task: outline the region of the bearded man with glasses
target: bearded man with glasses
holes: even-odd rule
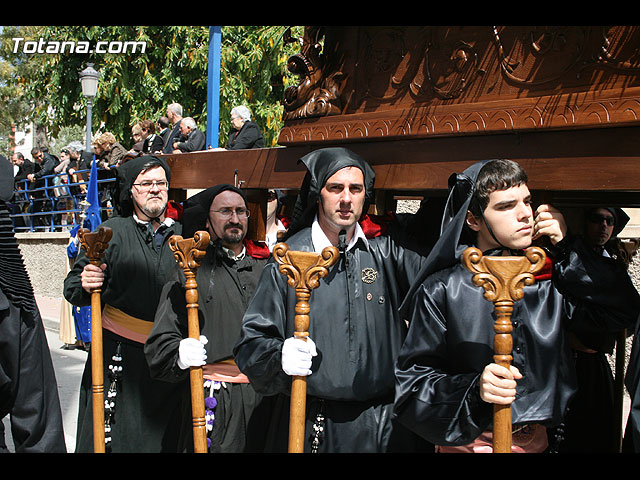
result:
[[[270,253],[265,243],[247,240],[249,211],[244,193],[232,185],[223,184],[211,187],[188,199],[184,204],[183,218],[184,238],[191,238],[196,231],[205,230],[210,234],[210,244],[196,273],[201,339],[188,338],[188,327],[184,271],[177,265],[163,290],[156,314],[153,328],[145,346],[145,354],[153,377],[189,388],[189,367],[202,366],[205,380],[205,405],[212,413],[208,431],[209,453],[240,453],[262,451],[268,418],[259,418],[259,412],[271,412],[264,408],[263,398],[256,393],[246,376],[241,373],[235,364],[232,350],[239,335],[243,316],[252,297]],[[181,406],[183,428],[180,435],[179,451],[193,452],[193,433],[190,394],[185,394]]]
[[[64,282],[64,296],[72,304],[78,306],[90,305],[91,289],[100,287],[102,291],[103,313],[103,354],[105,398],[111,404],[105,412],[107,452],[176,452],[180,422],[178,406],[182,396],[186,394],[182,385],[168,383],[151,378],[143,350],[143,346],[152,326],[163,286],[177,263],[167,241],[173,234],[182,235],[182,227],[169,213],[168,190],[171,170],[163,158],[144,156],[130,160],[118,168],[118,177],[115,196],[117,214],[100,225],[111,228],[113,235],[100,267],[91,265],[82,250]],[[81,384],[76,445],[76,452],[93,452],[91,358],[89,354]]]

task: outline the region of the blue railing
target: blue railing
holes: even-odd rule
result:
[[[79,170],[74,173],[74,177],[66,173],[44,176],[39,180],[32,182],[28,180],[23,180],[16,182],[15,194],[9,204],[13,224],[15,232],[50,232],[70,230],[75,224],[79,223],[82,210],[81,202],[86,198],[90,170]],[[97,182],[103,220],[112,214],[111,184],[115,183],[115,177],[106,170],[100,169]],[[105,172],[105,178],[100,178],[104,175],[100,172]]]

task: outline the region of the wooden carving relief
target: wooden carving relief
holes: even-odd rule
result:
[[[393,27],[367,26],[360,27],[307,27],[301,54],[295,61],[309,65],[299,87],[289,92],[298,103],[285,101],[285,122],[279,141],[282,145],[313,142],[360,140],[366,138],[397,138],[522,131],[542,129],[586,128],[616,125],[637,125],[640,112],[640,27],[549,26],[545,27],[506,26],[462,27],[455,26]],[[323,38],[322,55],[318,53]]]
[[[341,72],[328,72],[324,70],[324,57],[322,53],[321,39],[323,34],[322,27],[306,27],[301,44],[301,52],[288,58],[288,70],[300,77],[300,85],[288,87],[285,92],[284,103],[284,119],[290,119],[339,114],[338,83],[341,77]],[[285,37],[285,41],[290,43],[297,40],[290,36],[290,28]]]

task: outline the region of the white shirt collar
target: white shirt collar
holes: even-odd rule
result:
[[[172,226],[175,222],[175,220],[169,217],[166,217],[164,221],[163,221],[161,225],[166,225],[164,226],[168,227]],[[133,213],[133,218],[136,223],[143,225],[149,224],[151,222],[147,221],[144,221],[139,219],[135,213]]]
[[[312,242],[316,253],[321,253],[324,248],[332,245],[319,224],[316,216],[313,223],[311,229]],[[365,235],[359,223],[356,223],[354,233],[347,247],[347,251],[354,247],[358,240],[361,238],[366,245],[368,243]]]

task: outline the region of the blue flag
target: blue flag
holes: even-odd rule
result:
[[[94,159],[93,159],[90,173],[89,184],[86,197],[86,201],[90,204],[87,210],[87,215],[83,226],[93,232],[102,222],[98,189],[98,183],[97,162],[94,154]]]

